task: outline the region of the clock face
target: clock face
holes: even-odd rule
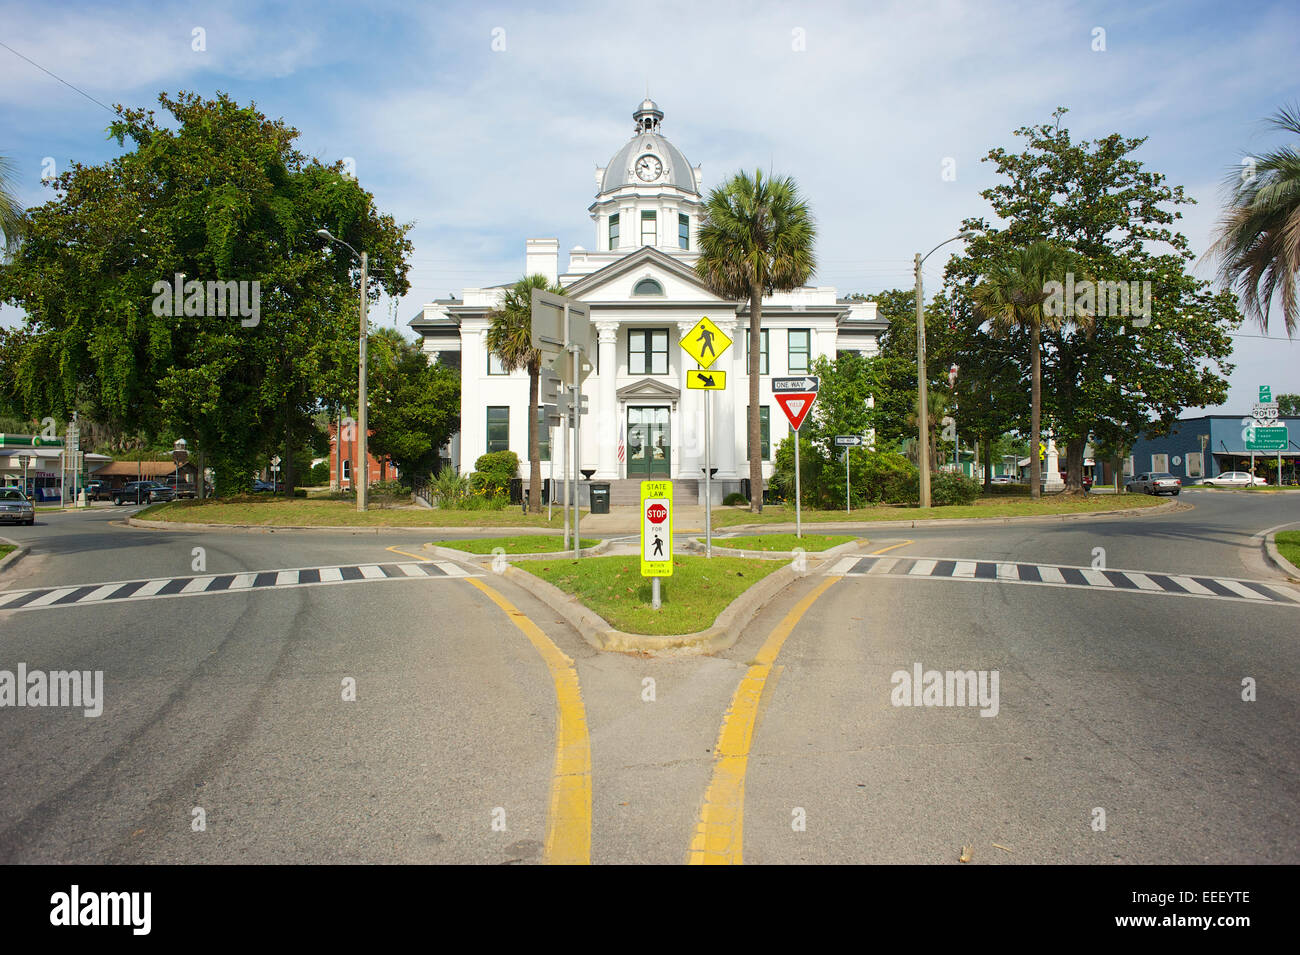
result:
[[[652,155],[644,155],[637,160],[635,168],[638,178],[647,182],[653,181],[661,175],[663,169],[662,164],[658,158]]]

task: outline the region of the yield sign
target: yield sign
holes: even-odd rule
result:
[[[816,397],[816,392],[805,392],[801,393],[778,393],[773,396],[782,409],[794,430],[798,431],[803,421],[814,404]]]

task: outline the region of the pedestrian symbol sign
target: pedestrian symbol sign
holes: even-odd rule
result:
[[[726,386],[726,371],[694,369],[687,373],[687,388],[693,390],[724,390]]]
[[[732,345],[732,340],[722,333],[720,329],[707,316],[702,318],[691,330],[682,337],[680,343],[683,350],[703,368],[707,369]]]
[[[646,577],[672,577],[672,483],[668,481],[642,481],[641,488],[642,530],[641,535],[641,576]]]

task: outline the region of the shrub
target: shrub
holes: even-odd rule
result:
[[[460,474],[452,467],[448,466],[442,469],[432,481],[430,487],[431,503],[443,508],[458,508],[464,506],[465,501],[470,492],[470,481],[468,477]]]
[[[1021,496],[1026,497],[1030,496],[1030,487],[1026,484],[991,484],[986,492],[990,496]]]
[[[919,501],[919,471],[913,464],[900,454],[853,448],[850,457],[850,472],[853,503],[858,506],[878,504],[911,504]],[[841,503],[843,493],[841,485],[840,494]]]
[[[942,472],[933,476],[931,483],[931,503],[935,506],[958,505],[970,505],[979,497],[981,489],[979,482],[963,474],[948,472]]]
[[[511,480],[518,476],[519,462],[517,454],[511,451],[500,451],[482,455],[475,461],[475,471],[471,476],[471,485],[475,491],[483,490],[488,497],[502,492],[508,495]]]
[[[732,492],[725,496],[723,502],[724,506],[728,506],[745,505],[749,503],[747,498],[741,492]]]

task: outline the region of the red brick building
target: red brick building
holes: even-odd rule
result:
[[[351,489],[354,485],[354,467],[357,461],[358,450],[356,439],[356,426],[347,419],[343,420],[341,450],[339,439],[339,427],[336,421],[330,425],[330,450],[329,459],[331,488]],[[398,470],[390,458],[376,458],[372,453],[368,453],[370,485],[398,478]],[[342,481],[339,475],[340,457],[340,449],[342,457]],[[373,428],[368,434],[374,435]]]

